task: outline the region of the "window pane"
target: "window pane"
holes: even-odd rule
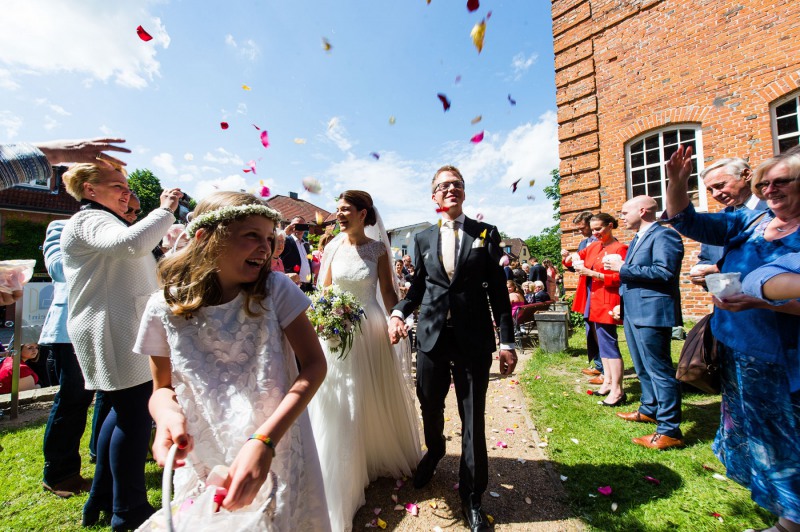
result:
[[[640,140],[632,145],[631,148],[631,153],[643,151],[644,141]]]
[[[690,192],[694,191],[696,195],[698,188],[698,176],[695,174],[689,177],[688,182],[688,189]]]
[[[793,133],[798,131],[798,127],[797,115],[791,116],[777,119],[777,123],[778,135],[781,136]]]
[[[641,195],[646,195],[646,189],[644,185],[634,185],[632,188],[632,197],[638,196]]]
[[[645,146],[647,150],[657,148],[659,147],[658,135],[654,135],[645,139]]]
[[[683,143],[687,141],[688,140],[692,140],[696,137],[695,136],[694,130],[688,129],[681,129],[680,131],[680,135],[681,143]]]
[[[661,179],[661,171],[660,166],[658,167],[647,168],[647,182],[649,183],[656,182],[660,183]]]
[[[791,148],[799,144],[800,144],[800,136],[795,136],[791,137],[784,138],[779,140],[779,153],[782,153]]]
[[[677,144],[664,148],[664,162],[666,162],[672,155],[676,150],[677,152],[678,145]]]
[[[640,152],[635,154],[631,152],[631,167],[633,168],[637,168],[643,166],[644,166],[644,154]]]
[[[790,114],[797,113],[797,98],[795,98],[781,105],[776,107],[775,114],[776,112],[776,117],[781,117]]]
[[[661,199],[662,198],[660,198],[656,200],[657,206],[657,211],[659,212],[663,210],[664,209],[663,202]]]
[[[663,137],[664,146],[668,145],[677,144],[678,140],[677,139],[677,131],[670,131],[664,132]]]
[[[654,198],[662,196],[662,186],[660,181],[658,182],[648,183],[648,194]]]
[[[659,164],[660,160],[660,150],[657,149],[653,150],[648,150],[646,153],[646,161],[647,165]]]
[[[638,185],[644,183],[645,179],[645,171],[643,170],[636,170],[632,172],[632,184],[634,185]]]

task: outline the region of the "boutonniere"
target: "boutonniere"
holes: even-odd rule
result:
[[[487,234],[487,229],[484,229],[476,239],[473,243],[472,246],[473,249],[477,248],[481,248],[485,246],[485,241]]]

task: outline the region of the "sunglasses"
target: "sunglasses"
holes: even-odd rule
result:
[[[769,181],[762,181],[754,185],[754,187],[758,192],[763,194],[764,190],[771,185],[774,188],[779,189],[783,188],[796,181],[794,178],[780,178]]]
[[[464,182],[460,180],[455,181],[441,182],[434,187],[434,193],[439,192],[444,192],[448,191],[451,187],[457,190],[463,190],[465,186]]]
[[[134,214],[138,216],[139,215],[141,214],[142,210],[143,209],[134,210],[134,209],[129,207],[127,211],[126,210],[126,215]]]

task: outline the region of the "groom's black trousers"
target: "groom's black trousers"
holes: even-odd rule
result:
[[[490,368],[492,361],[491,352],[473,356],[477,353],[464,353],[459,350],[453,327],[445,327],[431,352],[417,352],[417,380],[416,389],[422,412],[425,443],[431,455],[440,457],[445,454],[444,423],[445,398],[450,388],[452,374],[462,426],[462,448],[459,477],[459,491],[462,501],[472,507],[478,507],[488,483],[488,461],[485,434],[485,422],[484,415]]]

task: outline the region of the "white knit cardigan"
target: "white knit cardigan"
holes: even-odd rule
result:
[[[174,216],[165,209],[156,209],[142,220],[129,227],[109,212],[91,209],[77,212],[67,223],[62,234],[63,267],[69,293],[68,298],[69,317],[67,326],[86,382],[86,389],[110,391],[126,389],[152,380],[148,358],[132,353],[142,315],[150,295],[158,289],[155,259],[152,252],[174,221]]]

